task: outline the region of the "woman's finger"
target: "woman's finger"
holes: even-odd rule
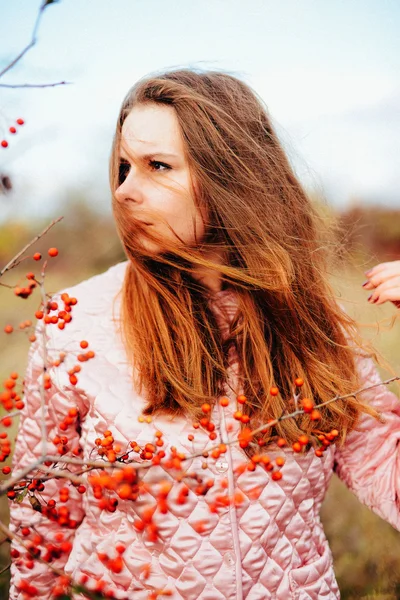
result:
[[[382,263],[367,273],[368,279],[363,285],[364,289],[369,290],[377,287],[381,284],[393,278],[396,278],[400,276],[400,261],[393,261],[388,263]]]
[[[373,291],[371,295],[368,299],[370,302],[374,302],[377,297],[381,296],[384,292],[393,288],[400,287],[400,275],[391,278],[384,281],[377,286]]]
[[[376,265],[369,270],[365,272],[365,275],[369,278],[385,269],[390,268],[400,269],[400,260],[397,260],[393,261],[389,261],[380,263]]]
[[[382,290],[380,294],[376,294],[376,290],[374,293],[368,300],[371,303],[378,304],[382,304],[388,301],[393,302],[396,306],[400,306],[400,284],[390,287],[385,288],[387,289]]]

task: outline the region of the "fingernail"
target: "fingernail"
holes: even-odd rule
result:
[[[379,296],[377,297],[373,300],[373,303],[375,303],[379,300]]]
[[[362,287],[364,287],[369,283],[371,282],[368,280],[366,280],[362,285]]]
[[[372,293],[367,299],[369,301],[371,301],[371,299],[373,295]]]

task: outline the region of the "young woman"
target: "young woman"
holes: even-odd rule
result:
[[[110,162],[110,174],[115,220],[128,260],[66,291],[79,300],[66,329],[48,328],[49,354],[66,347],[79,354],[79,341],[87,340],[96,357],[82,366],[77,386],[71,386],[67,372],[76,362],[75,355],[67,355],[63,369],[50,368],[53,384],[47,396],[48,451],[54,453],[53,437],[65,435],[70,451],[80,447],[84,460],[98,459],[98,442],[108,429],[121,448],[159,444],[166,455],[193,457],[182,464],[183,472],[162,462],[144,474],[145,487],[136,500],[124,497],[110,510],[101,506],[90,485],[83,495],[71,484],[68,505],[75,528],[67,528],[32,511],[29,501],[11,504],[11,528],[15,533],[28,524],[58,547],[62,536],[69,552],[55,558],[52,564],[93,589],[99,579],[116,597],[138,600],[167,596],[177,600],[242,600],[339,598],[330,551],[318,514],[333,471],[373,510],[399,528],[400,403],[384,384],[354,396],[353,391],[381,382],[372,363],[357,340],[353,323],[336,302],[326,279],[326,251],[311,204],[292,171],[260,99],[243,82],[225,73],[179,70],[140,81],[130,90],[121,107]],[[38,456],[41,446],[40,399],[38,383],[43,367],[40,339],[31,349],[25,383],[25,402],[14,458],[15,472]],[[294,379],[303,378],[302,395],[319,404],[338,396],[346,396],[320,408],[321,419],[313,422],[309,413],[279,421],[245,443],[229,445],[245,426],[254,428],[295,410]],[[50,598],[56,575],[38,561],[30,571],[21,560],[13,560],[10,599],[21,598],[21,580],[27,579],[38,588],[38,598]],[[316,456],[315,436],[337,430],[334,442]],[[79,409],[79,419],[62,433],[59,426],[72,404]],[[45,499],[58,499],[66,480],[46,483]],[[365,288],[377,290],[393,277],[392,270],[378,281],[375,271]],[[255,454],[271,458],[252,470],[242,468]],[[167,494],[168,511],[154,508],[162,493]],[[309,439],[298,453],[291,446],[305,434]],[[276,460],[279,455],[287,461],[276,476]],[[400,288],[392,289],[391,301],[400,300]],[[206,451],[222,443],[220,456]],[[180,477],[168,494],[164,485]],[[118,551],[123,552],[118,569],[114,568]],[[144,460],[143,453],[130,455],[137,462]],[[75,465],[66,465],[74,473],[80,469]]]

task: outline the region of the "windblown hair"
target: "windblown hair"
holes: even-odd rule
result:
[[[245,83],[226,73],[183,69],[140,80],[129,92],[122,104],[110,161],[110,177],[116,225],[129,262],[122,291],[122,318],[123,338],[138,384],[148,399],[146,414],[164,412],[198,418],[203,402],[215,403],[226,379],[228,348],[235,343],[238,354],[243,391],[248,400],[244,410],[258,424],[280,416],[290,407],[295,377],[304,378],[304,395],[320,402],[355,391],[359,386],[355,363],[355,348],[359,348],[354,324],[337,303],[327,280],[329,245],[321,239],[318,216],[292,169],[274,130],[262,101]],[[137,229],[121,202],[116,201],[115,192],[119,185],[121,132],[124,121],[134,106],[149,104],[166,105],[175,110],[183,138],[197,205],[208,212],[206,241],[191,248],[178,244],[157,255],[146,252],[140,245]],[[210,293],[190,275],[194,265],[207,267],[220,272],[224,287],[235,292],[239,311],[231,324],[228,339],[223,338],[210,305]],[[360,412],[367,409],[355,396],[327,404],[322,411],[321,430],[338,429],[342,438],[353,428]],[[303,430],[310,431],[312,424],[308,416],[282,421],[264,437],[268,442],[273,433],[293,442]],[[227,259],[221,266],[204,255],[205,246],[224,250]],[[270,396],[271,386],[279,387],[279,396]]]

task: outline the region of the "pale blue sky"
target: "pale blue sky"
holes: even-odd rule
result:
[[[136,80],[149,72],[167,67],[189,65],[225,69],[238,75],[253,86],[266,102],[282,140],[301,180],[323,192],[334,205],[345,206],[354,196],[368,202],[379,201],[400,207],[400,2],[395,0],[198,0],[62,0],[46,9],[40,26],[37,44],[15,69],[2,78],[1,83],[72,81],[73,85],[50,89],[18,90],[0,89],[0,136],[4,136],[11,121],[22,115],[27,124],[0,155],[0,169],[13,177],[16,189],[8,200],[0,200],[0,216],[6,217],[11,207],[27,214],[42,214],[62,200],[69,189],[84,190],[100,208],[109,210],[107,163],[114,125],[123,96]],[[5,65],[28,42],[41,0],[0,0],[0,61]]]

